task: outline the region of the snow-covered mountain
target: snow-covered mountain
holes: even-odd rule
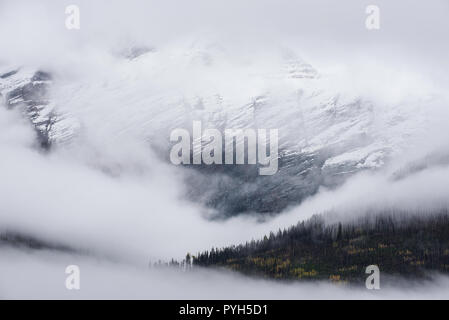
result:
[[[204,204],[227,216],[243,213],[277,213],[315,193],[321,187],[335,187],[360,170],[376,170],[383,167],[391,157],[410,145],[414,137],[426,130],[426,115],[422,106],[433,101],[427,97],[406,101],[398,101],[390,105],[350,91],[341,92],[330,84],[340,81],[332,75],[321,73],[290,50],[280,49],[256,56],[236,54],[220,45],[195,42],[186,46],[158,49],[131,48],[110,55],[101,72],[72,78],[37,68],[2,66],[0,78],[0,92],[6,108],[20,110],[34,127],[40,144],[47,148],[64,148],[68,150],[81,143],[98,151],[95,142],[108,144],[118,140],[129,141],[136,138],[150,147],[167,162],[170,146],[168,139],[171,130],[180,127],[191,130],[192,120],[201,120],[204,128],[279,128],[280,144],[279,172],[273,176],[258,176],[255,166],[192,166],[186,169],[183,178],[188,187],[188,198]]]

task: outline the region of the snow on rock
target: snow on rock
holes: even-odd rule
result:
[[[193,167],[186,181],[189,186],[189,198],[214,208],[228,216],[242,213],[259,212],[279,212],[315,193],[321,186],[332,187],[340,184],[349,176],[359,171],[382,168],[393,154],[401,152],[414,134],[425,127],[421,101],[385,106],[364,97],[340,92],[328,88],[328,78],[289,50],[279,50],[277,58],[270,60],[236,58],[232,51],[215,44],[196,43],[185,48],[163,48],[156,50],[138,50],[137,54],[128,55],[104,74],[93,74],[79,82],[75,81],[58,84],[57,100],[51,101],[49,91],[55,85],[50,75],[41,71],[13,68],[0,72],[0,92],[8,108],[24,107],[24,112],[35,127],[43,144],[68,143],[77,139],[81,130],[86,141],[91,141],[90,133],[95,132],[103,143],[129,137],[137,137],[153,146],[167,160],[170,146],[168,139],[171,130],[182,127],[191,130],[192,120],[201,120],[204,128],[262,128],[279,130],[279,171],[275,176],[260,177],[252,166]]]
[[[55,112],[55,103],[50,100],[50,91],[52,83],[52,77],[50,73],[38,70],[23,68],[9,68],[10,71],[6,71],[0,75],[0,95],[6,108],[11,109],[20,109],[23,114],[30,120],[36,131],[41,146],[48,149],[52,143],[64,141],[74,134],[74,123],[69,124],[65,121],[66,117]]]

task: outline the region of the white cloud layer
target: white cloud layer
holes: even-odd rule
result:
[[[26,253],[19,251],[0,249],[0,254],[7,259],[0,260],[0,299],[163,299],[193,299],[214,300],[239,299],[270,300],[285,299],[289,300],[298,299],[443,299],[449,298],[449,278],[436,276],[435,281],[410,283],[399,280],[394,284],[385,285],[381,283],[381,290],[368,290],[362,286],[353,288],[322,283],[296,283],[286,284],[273,281],[250,279],[239,275],[208,270],[197,270],[190,272],[148,269],[82,257],[42,252]],[[80,269],[80,290],[67,290],[65,286],[66,275],[65,268],[77,262]]]

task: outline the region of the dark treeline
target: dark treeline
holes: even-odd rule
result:
[[[246,274],[278,279],[326,279],[338,282],[352,282],[366,280],[365,268],[369,265],[378,265],[382,273],[386,274],[420,278],[428,276],[430,271],[449,272],[449,213],[446,209],[430,213],[424,212],[413,214],[395,211],[385,211],[380,214],[370,214],[352,221],[343,223],[326,223],[329,219],[319,215],[289,228],[270,234],[259,240],[253,240],[244,244],[218,249],[214,248],[196,255],[192,259],[194,265],[206,267],[222,267],[241,272]]]

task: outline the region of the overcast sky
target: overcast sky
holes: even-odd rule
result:
[[[437,64],[447,64],[449,29],[449,2],[444,0],[398,0],[394,1],[382,0],[373,1],[357,0],[334,1],[330,0],[288,0],[208,1],[204,0],[180,1],[150,1],[138,0],[124,1],[114,0],[110,1],[98,0],[59,1],[43,0],[39,1],[3,0],[0,4],[0,34],[3,40],[1,57],[11,60],[21,58],[40,59],[40,53],[60,55],[61,51],[73,55],[84,45],[115,45],[117,41],[129,40],[158,46],[191,35],[200,37],[205,35],[223,42],[234,43],[240,47],[285,44],[299,48],[304,56],[312,60],[349,59],[359,52],[402,60],[413,58],[415,62],[437,68]],[[65,29],[65,4],[78,4],[81,11],[81,31],[72,32]],[[373,4],[380,8],[380,30],[370,31],[365,28],[366,7]],[[419,62],[419,58],[429,60]]]

